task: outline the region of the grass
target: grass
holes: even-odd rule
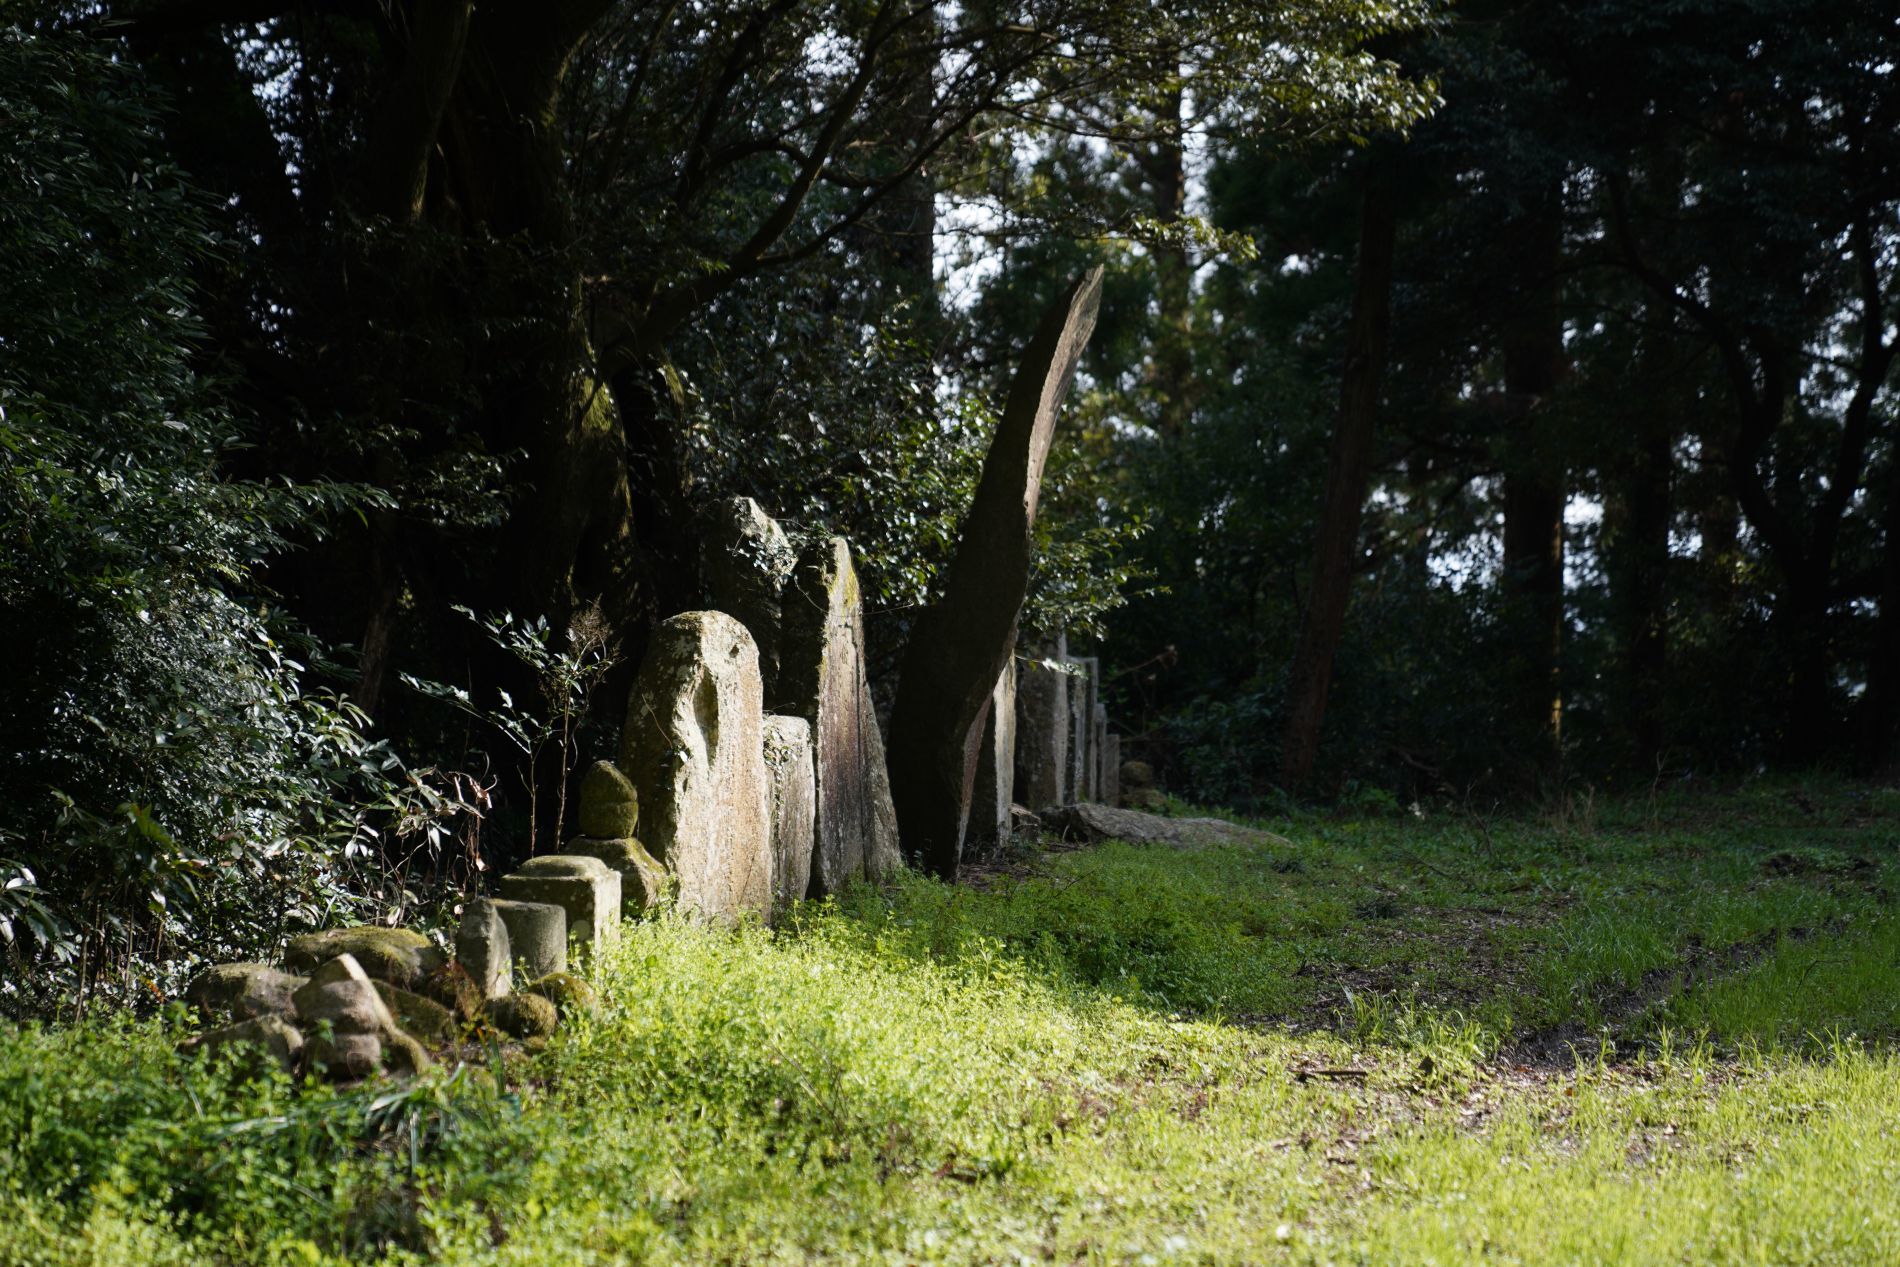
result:
[[[1541,817],[1492,820],[1466,812],[1270,822],[1289,846],[1185,852],[1120,845],[1026,857],[979,889],[915,880],[802,912],[789,929],[712,932],[669,920],[640,926],[597,968],[603,1006],[536,1057],[506,1056],[402,1086],[307,1087],[174,1056],[175,1022],[118,1020],[0,1034],[0,1263],[1350,1263],[1886,1263],[1900,1260],[1900,927],[1894,907],[1900,796],[1850,787],[1777,785],[1588,805]]]

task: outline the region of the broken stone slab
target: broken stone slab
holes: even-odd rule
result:
[[[781,687],[784,711],[810,722],[815,788],[814,844],[807,893],[815,897],[837,892],[856,877],[884,880],[901,866],[896,816],[886,764],[886,752],[868,681],[862,598],[849,544],[840,536],[806,548],[786,595]]]
[[[373,926],[361,926],[316,932],[290,938],[284,962],[292,972],[310,975],[321,965],[341,955],[350,955],[367,975],[411,990],[421,979],[448,960],[425,936],[408,929]]]
[[[1103,272],[1098,266],[1082,277],[1045,313],[1017,371],[938,598],[918,614],[910,636],[891,725],[890,773],[903,850],[938,876],[956,878],[984,723],[998,679],[1013,650],[1027,584],[1041,482],[1057,418],[1099,310]]]
[[[492,906],[506,927],[513,961],[530,980],[567,969],[567,910],[557,903],[490,899]]]
[[[964,853],[991,851],[1007,841],[1010,831],[1010,807],[1014,799],[1017,667],[1013,657],[997,680],[984,728],[971,797],[969,821],[965,832]]]
[[[701,611],[672,616],[656,628],[630,696],[617,764],[635,786],[642,809],[644,842],[677,878],[680,908],[716,919],[733,920],[747,913],[769,916],[772,891],[769,788],[763,749],[763,693],[756,642],[740,621],[719,611]]]
[[[655,909],[671,898],[673,891],[672,877],[665,867],[634,837],[603,839],[578,836],[565,846],[566,853],[598,858],[621,877],[621,918],[636,919]]]
[[[1059,668],[1067,659],[1066,635],[1059,635],[1052,641],[1034,643],[1019,663],[1017,678],[1015,797],[1026,804],[1044,805],[1064,803],[1068,799],[1069,675]]]
[[[291,995],[306,982],[306,977],[283,972],[263,963],[242,962],[212,965],[197,974],[185,988],[184,998],[204,1019],[241,1022],[268,1016],[283,1016],[295,1013]]]
[[[1012,836],[1018,833],[1027,834],[1042,831],[1044,824],[1042,818],[1022,804],[1017,803],[1010,806],[1010,828]]]
[[[631,782],[612,762],[596,761],[589,766],[580,783],[578,822],[581,836],[599,839],[633,838],[637,832],[639,812],[637,793]]]
[[[233,1049],[242,1049],[263,1055],[287,1072],[294,1071],[304,1046],[303,1034],[284,1016],[272,1013],[262,1015],[206,1031],[186,1041],[180,1048],[182,1052],[211,1054]]]
[[[1104,735],[1102,757],[1103,783],[1102,800],[1106,805],[1119,806],[1121,798],[1121,736],[1115,732]]]
[[[1187,849],[1232,845],[1293,847],[1291,842],[1278,834],[1213,818],[1170,818],[1129,809],[1093,804],[1046,808],[1041,815],[1047,826],[1068,840],[1089,843],[1113,840],[1139,844],[1152,843]]]
[[[807,896],[816,844],[817,797],[811,723],[804,718],[774,714],[764,718],[764,748],[771,789],[771,840],[773,860],[773,902],[775,912]]]
[[[621,905],[621,875],[598,858],[581,854],[556,854],[532,858],[500,881],[499,888],[504,899],[522,902],[558,904],[565,912],[567,938],[587,952],[618,941]]]
[[[465,904],[456,940],[457,959],[484,999],[500,997],[510,991],[513,955],[508,928],[492,899],[478,896]]]
[[[764,701],[778,703],[781,659],[782,596],[799,557],[781,527],[750,497],[733,497],[707,508],[701,515],[700,556],[702,585],[709,609],[727,613],[746,626],[757,646]]]
[[[395,1072],[418,1072],[429,1066],[429,1058],[415,1039],[402,1030],[374,984],[353,954],[343,953],[322,964],[293,996],[300,1026],[307,1034],[305,1060],[324,1066],[331,1077],[361,1078],[386,1067]]]

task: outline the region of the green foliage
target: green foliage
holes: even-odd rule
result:
[[[1885,1262],[1900,1236],[1881,1176],[1899,1161],[1900,1063],[1882,1047],[1894,1031],[1891,920],[1786,939],[1764,958],[1683,983],[1666,1010],[1622,1010],[1596,1043],[1568,1001],[1608,983],[1609,958],[1574,956],[1589,927],[1635,926],[1692,978],[1700,956],[1756,946],[1760,928],[1885,906],[1898,809],[1841,786],[1762,784],[1717,797],[1691,791],[1601,803],[1594,822],[1452,813],[1282,821],[1290,847],[1188,851],[1120,846],[1050,855],[1015,882],[979,892],[920,880],[799,908],[790,928],[715,930],[670,917],[631,925],[592,969],[598,1009],[568,1018],[540,1056],[489,1054],[409,1082],[340,1089],[175,1053],[173,1021],[0,1030],[0,1259],[29,1263],[606,1263],[926,1261],[1449,1262],[1489,1256],[1540,1262],[1761,1261]],[[1858,1015],[1862,1038],[1796,1032],[1762,999],[1798,981],[1800,1020]],[[1224,995],[1223,1020],[1196,1014]]]
[[[170,987],[181,964],[155,966],[178,945],[235,958],[279,938],[287,922],[315,922],[385,895],[362,864],[380,848],[371,820],[411,827],[430,813],[428,783],[367,737],[364,713],[330,691],[257,582],[259,565],[285,547],[287,532],[320,533],[331,519],[381,504],[373,492],[350,486],[233,479],[219,470],[245,436],[189,362],[199,335],[187,275],[220,251],[199,198],[161,157],[148,90],[100,46],[79,37],[0,30],[0,185],[13,192],[0,205],[0,481],[0,641],[22,658],[0,683],[0,854],[12,858],[0,914],[7,966],[0,1010],[46,1006],[50,990],[112,981],[121,993]]]

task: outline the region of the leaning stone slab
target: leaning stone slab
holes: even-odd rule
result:
[[[768,781],[763,750],[763,692],[755,640],[739,621],[718,611],[682,613],[663,622],[654,632],[629,699],[618,764],[638,790],[645,843],[677,877],[679,906],[705,916],[728,921],[749,912],[769,915],[772,887]]]
[[[286,966],[293,972],[307,974],[340,955],[350,954],[368,976],[411,989],[426,975],[446,962],[446,956],[420,934],[407,929],[372,926],[347,927],[291,937],[285,957]]]
[[[751,498],[735,497],[716,504],[702,514],[700,546],[701,577],[708,608],[732,615],[752,634],[758,651],[763,697],[768,704],[778,700],[781,659],[782,596],[797,563],[797,554],[780,526]]]
[[[186,1052],[201,1052],[208,1055],[235,1048],[261,1054],[285,1070],[294,1071],[304,1046],[304,1038],[300,1031],[282,1015],[267,1014],[203,1032],[182,1044],[180,1050]]]
[[[1010,833],[1010,807],[1014,799],[1017,670],[1013,657],[996,683],[984,729],[972,793],[970,815],[965,834],[964,851],[989,851],[1006,842]]]
[[[1027,582],[1041,481],[1059,410],[1097,317],[1103,273],[1096,267],[1077,282],[1046,312],[1017,372],[938,600],[919,614],[910,637],[891,726],[890,775],[904,851],[940,877],[956,877],[984,720],[994,687],[1014,647]]]
[[[815,786],[814,854],[810,865],[809,894],[815,897],[837,892],[854,877],[884,879],[901,867],[896,817],[886,763],[886,752],[868,682],[861,592],[848,543],[840,536],[809,546],[802,556],[786,598],[781,690],[786,712],[810,722]]]
[[[512,950],[508,928],[492,899],[478,896],[465,904],[456,942],[457,959],[484,999],[500,997],[511,990]]]
[[[775,911],[805,897],[809,888],[816,837],[817,796],[811,725],[806,719],[773,714],[764,718],[765,756],[771,787],[771,839],[773,862],[773,903]]]
[[[667,901],[673,894],[673,879],[664,866],[635,838],[600,839],[589,837],[576,837],[565,846],[566,853],[597,858],[619,875],[621,886],[621,915],[627,919],[639,918]]]
[[[1185,849],[1232,845],[1293,847],[1290,841],[1274,833],[1213,818],[1169,818],[1137,811],[1093,804],[1049,808],[1041,812],[1046,825],[1067,840],[1091,843],[1112,840],[1134,843],[1163,844]]]
[[[491,904],[507,929],[513,963],[519,965],[526,976],[531,979],[566,970],[568,941],[566,910],[557,903],[492,899]]]
[[[617,839],[635,837],[638,825],[638,800],[636,790],[623,773],[610,762],[597,760],[586,771],[580,784],[578,821],[581,836],[600,839]]]
[[[1108,733],[1103,736],[1101,765],[1103,782],[1101,801],[1106,805],[1117,806],[1121,803],[1121,736],[1115,733]]]
[[[1071,677],[1059,667],[1067,661],[1066,635],[1059,635],[1052,641],[1033,644],[1019,665],[1017,680],[1015,797],[1024,804],[1043,805],[1063,804],[1068,800],[1069,696]]]
[[[598,858],[579,854],[558,854],[532,858],[499,882],[500,893],[507,900],[558,904],[566,913],[568,939],[588,949],[618,940],[621,903],[620,875]]]
[[[184,997],[205,1019],[243,1021],[268,1016],[293,1014],[292,993],[306,982],[306,978],[283,972],[261,963],[246,962],[213,965],[203,970],[186,986]]]

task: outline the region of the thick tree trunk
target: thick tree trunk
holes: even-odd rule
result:
[[[1298,645],[1288,678],[1287,713],[1282,736],[1281,784],[1294,791],[1308,783],[1319,747],[1332,673],[1350,597],[1386,353],[1397,222],[1389,159],[1375,153],[1365,164],[1359,247],[1338,414],[1332,442],[1311,582]]]
[[[1669,387],[1674,368],[1658,361],[1658,349],[1644,338],[1636,347],[1634,372],[1626,384],[1632,410],[1608,436],[1605,472],[1612,482],[1607,494],[1602,540],[1619,663],[1615,685],[1620,722],[1638,769],[1652,769],[1664,746],[1662,701],[1667,678],[1668,583],[1672,513],[1672,475],[1676,430]]]
[[[1514,410],[1505,446],[1502,602],[1511,643],[1506,725],[1514,749],[1529,760],[1536,775],[1553,773],[1559,760],[1563,700],[1560,673],[1564,617],[1564,516],[1566,493],[1564,456],[1544,409],[1566,371],[1558,277],[1561,248],[1561,195],[1553,189],[1515,226],[1513,248],[1519,303],[1507,316],[1502,342],[1506,392]]]

